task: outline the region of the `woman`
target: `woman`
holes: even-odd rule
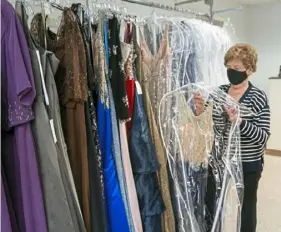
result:
[[[261,90],[256,87],[249,81],[249,77],[257,70],[257,54],[255,50],[251,45],[245,44],[236,44],[228,50],[224,59],[228,77],[230,84],[221,86],[219,88],[226,92],[234,99],[241,104],[252,110],[255,116],[250,119],[236,118],[238,117],[232,109],[225,109],[228,116],[229,121],[234,121],[238,120],[240,124],[241,148],[241,157],[243,166],[244,182],[244,197],[242,209],[241,226],[241,232],[255,232],[256,230],[257,217],[256,212],[258,183],[260,179],[263,168],[263,161],[264,153],[267,141],[270,134],[270,112],[266,94]],[[194,97],[196,104],[196,108],[197,114],[201,114],[204,110],[204,103],[203,98],[197,94]]]

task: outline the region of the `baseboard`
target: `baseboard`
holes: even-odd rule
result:
[[[281,157],[281,150],[270,149],[266,149],[265,154],[268,155]]]

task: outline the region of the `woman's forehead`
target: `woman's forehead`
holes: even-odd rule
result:
[[[239,59],[231,59],[233,60],[229,60],[227,63],[228,66],[243,66],[243,64],[241,60]]]

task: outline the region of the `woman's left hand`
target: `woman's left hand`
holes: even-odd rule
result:
[[[238,116],[237,110],[235,108],[231,108],[231,107],[226,106],[224,107],[226,112],[228,115],[230,121],[233,122],[237,122],[237,120],[239,124],[241,123],[242,119],[239,117]]]

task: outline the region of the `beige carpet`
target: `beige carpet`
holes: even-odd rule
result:
[[[281,157],[278,157],[266,155],[265,158],[265,166],[261,181],[260,182],[258,197],[258,223],[257,232],[281,232]]]

